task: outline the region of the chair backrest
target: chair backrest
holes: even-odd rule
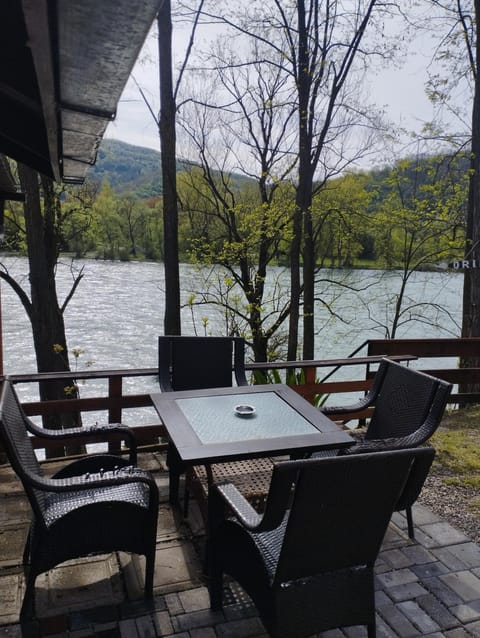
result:
[[[159,347],[159,383],[162,391],[183,390],[223,387],[229,387],[233,385],[232,369],[234,374],[237,385],[247,385],[244,365],[245,347],[243,337],[161,336],[158,341]]]
[[[433,434],[441,419],[451,390],[452,385],[415,369],[385,359],[379,368],[380,384],[374,404],[374,411],[365,435],[365,440],[372,439],[399,438],[406,437],[415,433],[419,434],[411,444],[419,445],[424,442]]]
[[[277,507],[283,500],[275,494],[276,488],[285,491],[285,474],[297,473],[289,514],[282,524],[286,526],[274,579],[277,584],[331,571],[366,566],[372,566],[377,556],[390,519],[415,461],[432,454],[432,448],[417,448],[369,454],[281,462],[275,466],[265,513],[265,517],[277,518],[269,509]]]
[[[32,477],[42,477],[40,465],[34,451],[27,427],[28,418],[25,414],[12,384],[9,380],[5,379],[2,384],[0,399],[0,436],[9,460],[13,469],[22,482],[32,507],[37,515],[41,514],[43,502],[43,494],[34,488],[32,484]]]

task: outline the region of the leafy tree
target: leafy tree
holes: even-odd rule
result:
[[[466,199],[468,173],[463,170],[462,163],[454,170],[454,162],[450,165],[447,158],[432,158],[427,161],[405,160],[398,163],[386,181],[389,191],[371,218],[375,239],[375,250],[385,268],[397,268],[400,279],[399,290],[392,293],[389,305],[393,305],[391,324],[384,327],[387,338],[395,338],[398,327],[405,321],[424,321],[424,303],[411,304],[406,293],[409,281],[414,272],[427,266],[450,261],[462,245],[464,238],[462,230]]]
[[[237,72],[241,69],[262,67],[261,75],[277,75],[285,99],[284,104],[295,114],[282,138],[283,149],[295,160],[295,207],[292,214],[293,233],[289,256],[291,272],[291,306],[289,320],[288,359],[296,359],[298,344],[301,301],[303,292],[303,358],[312,358],[314,351],[314,322],[316,261],[312,209],[314,193],[331,177],[338,174],[372,144],[371,137],[359,134],[355,143],[351,132],[363,122],[365,132],[369,130],[375,118],[374,110],[362,108],[359,101],[359,76],[356,72],[370,53],[386,54],[377,38],[368,43],[366,39],[367,25],[383,11],[391,9],[393,5],[375,0],[345,3],[331,0],[324,2],[286,2],[282,0],[254,1],[237,5],[217,1],[209,12],[203,11],[211,20],[219,21],[229,29],[230,50],[235,52],[220,66]],[[233,104],[225,98],[224,111],[228,113]],[[267,113],[266,102],[256,110]],[[245,39],[254,45],[245,45]],[[236,158],[242,158],[237,151]]]
[[[437,143],[447,143],[466,155],[469,159],[470,167],[464,255],[466,260],[474,260],[479,264],[480,254],[478,248],[480,244],[480,77],[479,73],[480,53],[480,5],[478,0],[458,0],[451,2],[444,0],[425,0],[422,4],[428,17],[428,25],[430,36],[436,39],[432,55],[435,71],[431,73],[427,87],[427,92],[437,111],[435,120],[426,127],[425,135]],[[480,337],[480,269],[471,268],[464,271],[464,279],[461,333],[463,337]],[[480,365],[480,357],[469,357],[465,364],[469,366]],[[417,28],[425,29],[426,25],[422,15],[417,23]],[[448,130],[442,122],[442,116],[446,112],[449,123]],[[461,387],[462,392],[470,391],[468,387]]]
[[[316,262],[330,267],[349,268],[353,266],[356,259],[364,249],[365,229],[368,225],[367,217],[369,205],[372,198],[372,192],[367,189],[369,178],[366,174],[355,173],[331,180],[315,195],[312,204],[312,216]]]
[[[74,253],[76,257],[82,257],[95,248],[95,227],[93,219],[93,207],[98,191],[98,185],[93,182],[87,182],[81,186],[65,187],[56,186],[61,205],[60,209],[61,215],[59,222],[59,228],[61,228],[61,241],[60,250]]]
[[[227,271],[222,287],[217,280],[208,295],[231,316],[230,327],[241,331],[250,340],[255,359],[262,362],[270,358],[282,340],[280,328],[289,316],[290,297],[280,293],[278,287],[267,283],[267,267],[285,253],[291,240],[292,188],[286,180],[296,161],[292,151],[291,122],[294,112],[291,105],[290,92],[278,68],[264,67],[254,41],[251,50],[252,63],[240,67],[232,65],[235,53],[223,39],[209,57],[210,70],[204,69],[201,90],[181,109],[180,120],[182,128],[199,159],[200,169],[192,168],[183,179],[181,194],[182,208],[192,230],[195,259],[222,265]],[[275,312],[267,312],[267,297]],[[206,303],[207,295],[201,295],[202,303]],[[233,320],[234,310],[238,312],[237,321]],[[230,105],[223,109],[226,100]]]
[[[119,254],[119,250],[122,243],[122,230],[118,213],[118,200],[108,183],[104,183],[94,205],[93,210],[95,217],[97,241],[97,250],[104,259],[115,259]]]
[[[181,188],[182,208],[189,220],[191,231],[190,247],[193,259],[201,264],[217,264],[223,267],[221,273],[208,271],[202,289],[194,291],[189,301],[189,306],[211,304],[222,308],[227,321],[227,333],[232,334],[243,334],[251,343],[255,360],[264,361],[279,354],[278,349],[281,343],[279,331],[289,312],[289,298],[279,290],[276,283],[267,284],[267,266],[273,262],[282,243],[289,240],[291,193],[285,197],[284,189],[275,189],[275,194],[266,201],[262,200],[252,186],[239,192],[231,186],[224,173],[209,180],[197,170],[193,170],[189,176],[182,176],[182,181],[189,179],[188,189]]]
[[[146,221],[145,211],[140,202],[134,196],[130,195],[122,198],[118,203],[117,209],[122,236],[126,239],[126,243],[128,255],[134,258],[138,257],[138,244],[145,232]]]
[[[164,256],[163,248],[164,242],[162,217],[161,214],[161,200],[154,198],[143,203],[145,219],[144,233],[142,239],[144,256],[148,259],[162,261]]]

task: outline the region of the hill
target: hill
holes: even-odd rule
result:
[[[120,195],[130,192],[142,198],[147,198],[161,195],[162,191],[161,160],[161,153],[152,149],[136,146],[115,139],[103,139],[98,152],[96,164],[90,168],[87,177],[92,180],[101,182],[108,181],[113,190]],[[187,162],[178,162],[177,170],[183,170]]]
[[[161,153],[152,149],[137,146],[113,139],[103,139],[99,148],[96,164],[89,168],[87,175],[88,179],[99,182],[108,181],[114,192],[120,195],[131,193],[141,198],[149,198],[158,196],[162,194]],[[238,188],[252,180],[239,174],[233,174],[233,179]],[[177,172],[181,172],[192,166],[192,162],[185,160],[177,160]]]

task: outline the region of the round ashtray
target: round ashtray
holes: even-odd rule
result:
[[[249,417],[255,414],[256,411],[254,406],[246,404],[242,404],[235,406],[234,410],[237,415],[241,417]]]

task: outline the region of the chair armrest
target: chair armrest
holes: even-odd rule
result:
[[[255,530],[260,524],[262,520],[262,516],[254,509],[233,483],[225,483],[224,484],[211,486],[209,496],[209,500],[215,501],[217,499],[223,501],[223,505],[227,505],[230,510],[243,526],[250,530]]]
[[[323,406],[319,408],[321,412],[327,416],[330,414],[347,414],[361,411],[371,406],[374,402],[377,396],[369,392],[367,395],[355,403],[344,406]]]
[[[29,481],[34,488],[46,492],[57,492],[55,493],[89,490],[105,487],[116,486],[134,483],[144,483],[151,489],[157,490],[156,482],[153,477],[148,471],[132,466],[127,466],[115,470],[104,472],[100,472],[89,474],[87,473],[79,476],[60,478],[46,478],[27,472]]]
[[[341,414],[347,414],[363,410],[369,407],[375,403],[382,387],[387,372],[392,362],[387,359],[383,359],[381,362],[377,372],[374,377],[373,382],[368,392],[364,397],[352,404],[344,406],[327,406],[319,409],[327,416],[334,413]]]
[[[62,429],[57,430],[39,427],[33,423],[30,419],[26,419],[26,425],[29,432],[35,435],[52,440],[73,440],[87,435],[94,436],[100,440],[105,440],[111,434],[120,434],[127,443],[130,450],[130,464],[135,465],[137,461],[137,446],[134,431],[129,427],[123,424],[119,423],[97,424],[88,426]]]
[[[345,455],[366,453],[397,450],[398,449],[406,449],[418,447],[423,444],[423,441],[418,440],[415,436],[416,432],[411,435],[400,437],[393,437],[382,439],[363,439],[359,442],[349,447],[339,450],[339,455]]]

